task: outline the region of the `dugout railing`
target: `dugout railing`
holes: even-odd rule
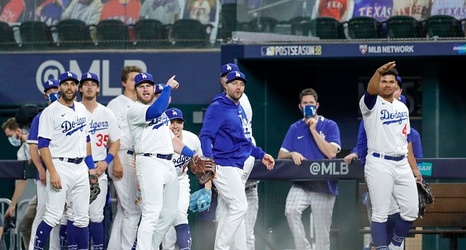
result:
[[[290,160],[277,160],[275,168],[268,172],[261,162],[257,161],[250,178],[262,180],[259,195],[261,201],[259,213],[266,213],[260,214],[256,226],[256,244],[267,247],[273,246],[277,249],[284,249],[288,247],[281,247],[278,228],[273,228],[274,234],[269,235],[270,223],[262,220],[279,220],[282,227],[287,227],[286,218],[280,208],[283,204],[280,200],[274,200],[267,197],[276,191],[284,193],[288,192],[287,186],[290,180],[309,180],[340,179],[340,195],[337,199],[334,210],[334,217],[331,236],[332,245],[331,249],[361,249],[363,244],[361,232],[363,226],[360,222],[360,216],[367,216],[360,213],[359,185],[364,182],[364,170],[359,160],[347,166],[341,158],[333,160],[305,161],[298,167]],[[424,178],[427,183],[435,183],[443,181],[449,182],[466,183],[466,158],[426,158],[418,160],[418,164],[422,170]],[[24,161],[0,160],[0,179],[11,179],[34,178],[35,167]],[[457,239],[464,236],[464,228],[452,226],[449,232],[455,234],[455,248],[449,249],[461,249],[465,247],[464,242]],[[192,223],[193,242],[196,242],[196,223],[195,219]],[[418,231],[412,232],[427,234],[436,232],[423,227],[422,232]],[[273,218],[269,214],[271,209],[278,210],[278,215]],[[444,245],[440,247],[431,244],[431,248],[422,249],[446,249]],[[439,228],[434,228],[441,237],[442,233]],[[464,222],[464,216],[457,219]],[[268,205],[279,206],[278,208],[269,207]],[[193,185],[191,190],[197,190]],[[289,236],[286,240],[292,242]],[[270,190],[266,192],[261,189]],[[268,202],[265,206],[263,202]],[[197,249],[194,245],[192,249]]]

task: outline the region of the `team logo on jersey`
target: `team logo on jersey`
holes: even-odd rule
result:
[[[102,121],[100,122],[91,120],[89,124],[90,125],[90,129],[89,133],[91,134],[95,134],[97,130],[98,131],[108,129],[108,121]]]
[[[384,124],[389,125],[387,124],[396,123],[401,124],[403,121],[408,119],[408,112],[400,112],[396,111],[391,113],[390,111],[383,109],[385,110],[381,110],[380,115],[380,119],[383,123]]]
[[[191,157],[183,155],[179,155],[181,156],[177,158],[172,160],[175,167],[180,169],[184,171],[184,169],[187,165],[191,159]]]
[[[160,116],[156,118],[155,118],[148,123],[148,126],[152,126],[153,124],[153,129],[157,129],[163,125],[164,125],[168,126],[170,121],[167,115],[165,113]]]
[[[62,130],[62,133],[65,133],[66,136],[72,135],[75,132],[79,130],[81,130],[81,132],[86,125],[86,118],[84,117],[79,118],[79,117],[75,120],[77,121],[64,121],[61,126]]]

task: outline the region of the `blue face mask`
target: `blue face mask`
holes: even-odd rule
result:
[[[58,92],[54,92],[56,93],[51,93],[48,95],[48,99],[50,103],[52,103],[57,100],[58,100],[58,99],[60,95],[60,93]]]
[[[317,109],[316,105],[305,105],[307,106],[303,106],[302,110],[303,112],[303,116],[306,118],[310,118],[315,116],[316,115],[316,111]]]
[[[13,135],[14,136],[8,137],[8,139],[9,141],[12,146],[17,147],[21,146],[21,140],[17,138]]]

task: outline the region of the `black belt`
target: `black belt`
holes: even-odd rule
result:
[[[375,153],[372,153],[373,156],[378,158],[382,158],[386,160],[399,161],[403,160],[405,157],[405,155],[393,156],[387,155],[383,155],[379,153],[373,152]]]
[[[141,153],[137,155],[141,155],[146,157],[150,157],[155,156],[155,157],[160,159],[171,160],[173,155],[174,154],[160,154],[156,153],[158,154],[150,153]]]
[[[79,164],[83,162],[84,158],[72,158],[58,157],[58,160],[66,162],[71,163]]]

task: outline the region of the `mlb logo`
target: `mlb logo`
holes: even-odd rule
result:
[[[359,45],[359,49],[362,55],[363,53],[363,56],[366,52],[367,54],[368,49],[368,45]]]
[[[262,56],[274,56],[275,54],[275,47],[273,46],[265,46],[261,48],[261,52]]]

